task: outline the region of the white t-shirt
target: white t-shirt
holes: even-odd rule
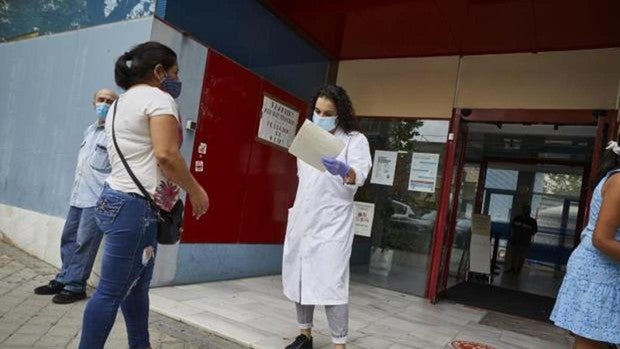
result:
[[[159,206],[163,209],[170,210],[178,198],[180,190],[178,186],[166,178],[158,165],[154,155],[150,132],[149,118],[165,115],[171,115],[179,120],[178,112],[176,103],[170,95],[157,88],[146,85],[138,85],[131,88],[121,95],[117,101],[118,105],[115,121],[115,130],[117,143],[129,166],[134,174]],[[112,135],[112,124],[115,105],[112,105],[106,118],[105,130],[108,139],[107,146],[112,172],[106,181],[112,189],[129,193],[143,194],[128,174],[114,146]]]

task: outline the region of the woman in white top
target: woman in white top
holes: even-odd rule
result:
[[[282,274],[284,295],[296,303],[297,319],[301,334],[286,349],[303,349],[312,348],[311,329],[313,325],[314,305],[324,305],[333,342],[336,348],[345,348],[348,334],[348,305],[349,263],[354,235],[353,228],[354,195],[359,187],[363,185],[371,167],[371,158],[368,141],[359,131],[351,102],[345,90],[335,85],[326,85],[319,90],[312,102],[313,109],[312,121],[325,130],[333,134],[345,144],[343,151],[335,158],[322,158],[326,171],[322,172],[301,161],[297,161],[299,182],[295,202],[290,210],[284,246]]]
[[[84,313],[80,348],[96,349],[103,348],[114,322],[120,305],[125,319],[130,348],[150,348],[148,325],[149,300],[148,291],[152,276],[157,244],[157,226],[156,213],[127,172],[115,148],[112,138],[112,118],[114,114],[114,131],[119,148],[130,168],[159,208],[169,211],[177,200],[182,187],[187,192],[192,205],[193,216],[197,219],[207,211],[209,204],[208,194],[191,175],[179,150],[181,139],[179,118],[175,99],[180,94],[181,86],[178,76],[177,57],[173,50],[157,42],[146,42],[135,47],[118,58],[115,68],[115,78],[117,85],[126,90],[109,110],[106,126],[107,144],[112,170],[95,209],[97,223],[106,236],[100,282]]]

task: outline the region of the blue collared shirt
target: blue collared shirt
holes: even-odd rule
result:
[[[70,205],[81,208],[94,207],[102,191],[105,180],[111,172],[111,167],[106,146],[107,142],[104,125],[98,122],[88,127],[84,134],[84,139],[81,145],[75,174],[73,187],[70,201]]]

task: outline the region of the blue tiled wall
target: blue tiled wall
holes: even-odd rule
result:
[[[119,91],[114,82],[113,69],[116,58],[128,48],[150,38],[153,18],[144,18],[33,39],[0,44],[0,57],[5,66],[3,77],[3,85],[0,89],[0,161],[0,203],[63,218],[68,208],[69,197],[73,182],[75,165],[84,130],[97,119],[92,104],[93,93],[104,86]]]
[[[319,86],[326,81],[329,64],[327,58],[320,53],[264,7],[256,0],[177,0],[158,5],[158,13],[164,7],[165,19],[177,27],[190,33],[194,37],[279,86],[305,100],[309,100]]]
[[[281,272],[282,254],[283,245],[233,244],[181,244],[179,251],[176,275],[171,284],[183,284],[203,282],[278,274]]]

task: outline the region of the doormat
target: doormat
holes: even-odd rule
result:
[[[494,347],[483,343],[467,341],[456,340],[451,342],[451,346],[455,349],[497,349]]]
[[[527,318],[540,321],[549,322],[549,316],[553,308],[555,302],[554,298],[537,295],[513,290],[490,285],[471,282],[464,282],[446,290],[445,297],[457,303],[498,312]]]

